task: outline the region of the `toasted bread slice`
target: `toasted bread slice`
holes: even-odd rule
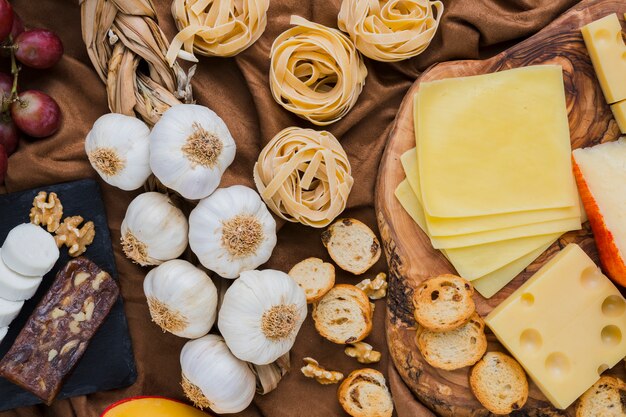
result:
[[[355,219],[347,218],[338,220],[322,233],[322,242],[327,249],[334,262],[341,268],[356,275],[359,275],[364,273],[377,262],[381,254],[381,246],[374,232],[365,224]]]
[[[391,417],[393,412],[393,404],[391,395],[386,385],[385,378],[379,371],[368,368],[353,371],[341,384],[338,390],[338,395],[339,401],[344,410],[351,416],[356,417]]]
[[[602,376],[592,387],[581,396],[577,408],[576,417],[622,417],[626,416],[626,384],[618,378],[610,376]]]
[[[501,352],[488,352],[483,357],[472,369],[470,375],[470,386],[475,396],[482,405],[493,414],[508,414],[523,407],[528,398],[529,388],[525,372],[515,359]]]
[[[415,291],[413,296],[414,314],[417,322],[422,326],[432,331],[450,331],[463,325],[475,311],[475,306],[472,296],[474,291],[470,282],[460,277],[449,274],[444,274],[423,282]]]
[[[307,303],[311,303],[319,300],[334,286],[335,280],[335,269],[333,265],[325,262],[318,258],[310,257],[294,265],[288,274],[292,277],[305,292]]]
[[[369,335],[372,329],[372,311],[368,297],[363,291],[353,285],[343,284],[338,284],[323,296],[321,300],[314,304],[312,316],[317,330],[322,336],[334,343],[341,344],[354,343],[362,340]]]
[[[445,332],[434,332],[423,327],[419,328],[417,333],[416,340],[417,345],[424,358],[431,366],[445,370],[453,370],[473,365],[478,362],[485,352],[487,347],[487,340],[484,331],[484,321],[475,312],[467,323],[456,329]]]

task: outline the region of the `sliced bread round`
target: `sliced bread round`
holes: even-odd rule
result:
[[[393,412],[393,403],[391,395],[386,385],[385,378],[379,371],[368,368],[353,371],[341,384],[338,390],[338,395],[339,401],[343,408],[350,416],[357,417],[391,417]]]
[[[618,378],[610,376],[602,376],[593,386],[582,395],[577,406],[576,417],[622,417],[626,416],[626,384]]]
[[[356,275],[359,275],[364,273],[377,262],[381,255],[381,246],[374,232],[365,224],[355,219],[350,218],[338,219],[327,230],[322,233],[322,243],[327,249],[334,262],[341,268]]]
[[[337,344],[344,344],[358,342],[368,336],[372,329],[372,311],[368,297],[363,291],[353,285],[343,284],[338,284],[325,294],[318,302],[314,304],[312,316],[317,330],[323,337]]]
[[[311,257],[304,260],[293,266],[289,272],[288,275],[295,280],[298,284],[305,292],[307,303],[311,303],[319,300],[334,286],[335,280],[335,269],[333,265],[325,262],[318,258]]]
[[[508,355],[500,352],[488,352],[472,369],[470,375],[470,388],[480,403],[493,414],[500,415],[505,415],[522,408],[527,401],[529,388],[525,372],[516,360]]]
[[[449,274],[444,274],[425,281],[414,291],[413,299],[415,319],[420,325],[432,331],[448,331],[459,327],[464,324],[475,311],[475,305],[472,297],[474,290],[470,282],[460,277]]]
[[[484,331],[484,322],[478,314],[474,313],[466,323],[457,329],[445,332],[434,332],[421,326],[417,332],[416,341],[418,348],[424,358],[431,366],[445,370],[454,370],[475,364],[485,353],[487,346],[487,340]]]

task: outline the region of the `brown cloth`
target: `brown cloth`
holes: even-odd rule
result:
[[[351,162],[355,183],[344,215],[360,219],[375,228],[374,197],[378,166],[393,119],[403,97],[420,72],[435,63],[448,60],[484,58],[539,30],[574,4],[576,0],[444,0],[446,10],[438,33],[428,50],[419,57],[393,64],[365,60],[369,72],[364,89],[356,105],[344,119],[327,127],[342,143]],[[84,138],[94,121],[108,110],[104,86],[91,65],[81,38],[80,11],[77,0],[12,0],[13,5],[27,26],[50,28],[60,35],[66,49],[61,62],[51,70],[23,70],[20,82],[21,89],[36,88],[47,92],[58,101],[64,116],[61,130],[51,138],[36,142],[21,141],[19,149],[10,159],[5,191],[10,192],[88,177],[98,177],[90,167],[84,152]],[[314,127],[282,109],[273,99],[268,86],[269,52],[275,37],[289,27],[290,15],[295,14],[331,27],[336,27],[340,0],[271,0],[266,31],[254,45],[233,59],[201,58],[193,84],[195,97],[198,103],[209,107],[224,119],[237,143],[237,159],[226,172],[221,185],[243,184],[254,188],[251,171],[261,149],[279,130],[289,126]],[[96,417],[111,403],[129,396],[158,395],[181,399],[179,353],[185,340],[162,332],[150,319],[142,287],[143,278],[147,270],[131,263],[123,256],[119,242],[121,222],[128,204],[137,193],[121,191],[101,182],[139,375],[137,382],[130,388],[59,401],[50,407],[40,406],[0,413],[0,417],[52,416],[57,417]],[[343,347],[330,343],[317,334],[309,316],[292,351],[292,370],[275,391],[265,396],[256,396],[253,404],[238,417],[320,417],[345,415],[336,398],[336,386],[323,386],[303,377],[299,371],[304,356],[311,356],[330,368],[347,373],[362,366],[344,354]],[[286,271],[303,258],[314,256],[330,260],[320,241],[321,231],[296,224],[281,224],[277,246],[271,259],[265,267]],[[415,399],[396,373],[388,357],[385,340],[385,305],[383,300],[376,302],[374,331],[367,341],[383,353],[382,361],[373,367],[385,373],[392,388],[398,416],[431,416]],[[168,0],[156,0],[160,25],[170,40],[176,34]],[[355,283],[361,279],[338,270],[338,282]],[[364,277],[372,277],[386,267],[382,258]],[[8,72],[8,62],[3,60],[0,69]]]

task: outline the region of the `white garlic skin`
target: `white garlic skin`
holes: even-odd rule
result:
[[[104,181],[111,185],[126,191],[135,190],[143,185],[152,172],[149,163],[149,138],[150,130],[146,124],[137,118],[116,113],[108,113],[97,119],[85,140],[85,150],[92,166]],[[93,156],[100,149],[113,149],[124,167],[113,175],[103,171],[96,164]]]
[[[222,337],[210,334],[186,343],[181,352],[180,361],[183,375],[193,384],[199,388],[211,404],[210,408],[218,414],[229,413],[236,413],[244,410],[252,402],[256,389],[256,379],[248,364],[233,356]]]
[[[157,300],[170,311],[179,314],[186,323],[185,327],[181,329],[166,329],[177,336],[192,339],[206,335],[214,324],[217,316],[217,305],[218,301],[217,290],[214,284],[207,274],[187,261],[175,259],[166,262],[153,269],[146,275],[143,286],[147,299]],[[158,323],[158,319],[153,316],[153,320]]]
[[[250,188],[242,185],[237,185],[219,189],[210,196],[200,201],[189,216],[189,242],[192,250],[206,268],[225,278],[233,279],[238,277],[242,271],[252,270],[268,261],[276,244],[276,223],[266,206],[257,193]],[[244,256],[234,256],[222,245],[223,228],[224,222],[238,215],[253,216],[261,226],[263,238],[254,253]]]
[[[155,175],[165,186],[176,191],[186,198],[194,200],[206,197],[212,193],[218,186],[224,172],[234,159],[236,151],[235,142],[226,125],[221,118],[207,107],[191,104],[180,104],[172,107],[165,112],[153,128],[150,137],[150,166]],[[191,163],[183,149],[189,137],[195,133],[195,126],[199,126],[220,141],[222,149],[212,166]]]
[[[292,348],[299,330],[307,315],[307,307],[305,294],[301,287],[290,277],[285,272],[268,269],[242,272],[240,278],[233,283],[226,292],[219,312],[218,325],[220,331],[232,353],[240,359],[258,365],[264,365],[273,362]],[[296,314],[293,329],[288,336],[277,340],[268,338],[262,329],[262,320],[264,313],[273,307],[281,305],[294,305]]]
[[[158,265],[168,260],[176,258],[182,254],[188,245],[188,222],[181,210],[174,206],[170,199],[166,195],[156,192],[149,192],[138,195],[128,206],[121,228],[122,242],[129,232],[139,241],[146,246],[147,258],[142,260],[132,259],[143,266],[150,265]]]

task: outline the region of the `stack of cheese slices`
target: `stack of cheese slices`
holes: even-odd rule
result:
[[[406,177],[396,190],[396,196],[405,209],[429,237],[434,248],[441,250],[461,276],[471,281],[478,292],[485,297],[491,297],[528,266],[564,233],[581,228],[581,210],[579,198],[572,172],[570,139],[561,66],[543,65],[509,70],[490,74],[441,80],[422,83],[414,101],[416,147],[406,152],[401,158]]]

